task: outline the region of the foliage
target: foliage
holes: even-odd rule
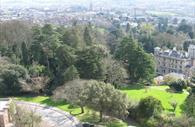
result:
[[[165,85],[169,85],[173,82],[179,80],[175,77],[170,75],[167,75],[163,77],[163,81]]]
[[[41,65],[33,65],[29,67],[29,72],[30,76],[34,77],[38,77],[44,74],[45,70],[45,66]]]
[[[82,122],[87,122],[95,124],[97,124],[108,127],[126,127],[128,126],[127,123],[121,120],[114,118],[115,119],[111,118],[105,119],[104,121],[96,123],[99,121],[99,114],[93,110],[92,110],[88,108],[84,108],[86,113],[80,114],[80,108],[78,107],[72,107],[71,104],[67,103],[63,101],[52,101],[52,99],[50,97],[46,96],[39,96],[35,97],[19,97],[18,100],[21,100],[31,102],[43,104],[50,106],[52,106],[60,109],[64,111],[69,112],[76,117]]]
[[[105,66],[106,74],[105,74],[106,76],[105,81],[109,83],[110,83],[116,87],[116,88],[120,86],[120,85],[124,80],[124,79],[128,77],[126,70],[123,66],[122,64],[115,60],[110,57],[106,58],[103,61],[103,65]]]
[[[87,45],[92,45],[93,42],[89,29],[88,25],[85,29],[84,34],[84,40]]]
[[[145,53],[145,52],[137,42],[131,38],[124,38],[122,42],[120,44],[117,51],[116,52],[115,57],[118,59],[123,61],[123,62],[128,64],[128,68],[129,76],[130,80],[134,82],[137,82],[141,80],[145,80],[149,81],[153,78],[155,70],[154,67],[154,62],[153,57],[149,54]]]
[[[193,93],[189,95],[186,99],[184,105],[184,110],[187,115],[194,117],[195,115],[195,94]]]
[[[68,68],[67,69],[63,75],[64,77],[64,82],[71,81],[75,79],[79,79],[79,74],[75,66],[73,65]]]
[[[154,96],[152,97],[156,98],[162,102],[163,107],[167,113],[168,112],[169,112],[173,110],[173,109],[169,102],[173,100],[177,101],[178,105],[175,112],[176,116],[180,116],[183,112],[183,110],[182,106],[185,101],[186,97],[187,99],[188,93],[186,91],[182,93],[171,93],[166,90],[170,87],[166,86],[150,86],[147,93],[146,91],[145,93],[145,89],[141,87],[136,85],[137,86],[130,86],[130,88],[122,90],[122,92],[126,93],[132,101],[133,100],[138,101],[138,102],[143,98],[145,98],[149,96]]]
[[[163,110],[163,108],[161,102],[157,99],[151,96],[147,97],[143,99],[140,100],[138,108],[139,112],[139,116],[145,118],[150,118],[148,117],[159,115]]]
[[[74,80],[72,81],[71,81],[62,86],[61,86],[55,90],[53,94],[54,94],[53,96],[54,100],[59,100],[57,101],[62,100],[67,101],[71,104],[80,106],[81,110],[81,113],[84,113],[84,106],[88,105],[87,104],[88,95],[87,90],[88,87],[87,86],[86,81],[82,80]]]
[[[89,81],[91,82],[88,82],[90,86],[89,85],[88,94],[88,106],[93,109],[97,111],[99,111],[100,115],[100,120],[101,122],[103,118],[103,114],[105,114],[121,118],[125,118],[128,113],[127,109],[128,109],[129,102],[127,96],[124,94],[123,94],[117,90],[115,90],[113,86],[109,84],[106,84],[102,82],[93,81]]]
[[[195,119],[192,117],[188,117],[188,116],[184,114],[185,115],[183,115],[179,117],[174,118],[172,122],[172,125],[170,126],[175,127],[191,127],[195,126]]]
[[[187,86],[185,81],[180,79],[175,81],[174,81],[170,83],[169,87],[177,92],[182,92],[184,88],[188,87]]]
[[[13,102],[10,105],[10,114],[12,119],[15,126],[16,127],[40,127],[41,119],[41,117],[36,115],[35,113],[36,112],[32,110],[30,111],[24,110],[24,109]]]
[[[103,57],[104,59],[107,55],[107,50],[104,46],[98,45],[94,45],[96,46],[89,47],[83,50],[78,52],[78,59],[76,63],[76,66],[80,75],[81,78],[85,79],[89,79],[104,80],[105,78],[105,71],[104,67],[102,63]]]
[[[28,76],[27,76],[28,74],[26,69],[19,65],[7,64],[9,65],[0,65],[0,91],[1,95],[15,95],[20,94],[20,93],[22,89],[22,87],[20,81],[21,79],[25,80]]]
[[[175,112],[176,109],[178,104],[177,101],[173,100],[169,102],[170,104],[173,108],[173,112]]]

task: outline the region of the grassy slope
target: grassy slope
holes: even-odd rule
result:
[[[186,91],[182,93],[172,93],[166,92],[166,88],[167,90],[168,86],[152,86],[147,89],[139,88],[131,88],[123,90],[122,91],[127,94],[130,98],[131,99],[136,100],[134,101],[139,101],[140,99],[148,96],[152,96],[158,99],[162,102],[162,104],[166,111],[171,112],[169,111],[173,111],[173,110],[170,104],[168,103],[173,100],[176,101],[177,101],[178,105],[175,112],[177,114],[175,115],[180,115],[182,112],[181,106],[188,95],[188,93]]]
[[[98,113],[89,109],[85,108],[85,112],[84,114],[80,114],[80,108],[74,107],[73,107],[70,105],[64,102],[53,102],[49,97],[39,96],[37,97],[20,97],[17,99],[21,100],[37,103],[43,104],[51,106],[56,107],[67,112],[71,112],[71,114],[75,116],[80,120],[83,122],[88,122],[96,124],[105,125],[107,127],[127,127],[127,125],[126,123],[121,121],[121,120],[116,119],[112,119],[104,121],[105,122],[98,123],[99,117],[98,118]]]
[[[149,87],[147,90],[143,88],[136,87],[132,87],[128,89],[121,90],[122,92],[127,93],[131,100],[132,99],[138,101],[142,98],[149,96],[152,96],[158,99],[162,102],[162,104],[165,109],[165,110],[169,112],[173,110],[170,104],[168,103],[172,100],[176,100],[178,103],[177,109],[176,110],[176,114],[179,115],[180,115],[182,111],[180,106],[181,106],[188,94],[187,92],[181,93],[172,93],[166,92],[167,86],[151,86],[153,87]],[[99,124],[104,125],[107,127],[127,127],[127,125],[126,123],[119,120],[113,119],[109,121],[110,120],[106,120],[106,121],[101,123],[97,123],[98,119],[98,113],[89,109],[85,109],[85,113],[83,114],[79,114],[80,112],[80,108],[71,107],[70,105],[64,102],[58,102],[58,103],[51,101],[52,100],[48,97],[39,96],[37,97],[23,97],[17,98],[21,100],[28,101],[38,103],[56,107],[63,110],[67,112],[71,112],[71,114],[75,115],[77,118],[84,122],[88,122],[95,123]]]

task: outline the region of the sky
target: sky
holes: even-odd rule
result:
[[[181,3],[185,5],[186,4],[195,4],[195,0],[0,0],[1,7],[2,6],[9,5],[13,5],[11,4],[15,3],[19,5],[25,5],[29,6],[34,5],[34,6],[45,5],[50,5],[55,4],[55,5],[59,4],[68,5],[89,5],[90,1],[93,1],[94,5],[100,5],[101,7],[101,3],[103,5],[108,5],[106,6],[113,5],[118,5],[127,4],[141,5],[153,5],[172,4],[177,4]]]

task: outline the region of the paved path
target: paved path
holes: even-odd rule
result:
[[[36,114],[42,117],[43,122],[47,122],[45,123],[50,127],[82,127],[82,126],[78,119],[77,119],[68,113],[60,110],[56,108],[51,107],[43,105],[32,103],[20,101],[16,102],[16,104],[23,107],[24,108],[25,108],[35,111]]]

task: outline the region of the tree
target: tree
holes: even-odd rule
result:
[[[67,69],[63,75],[64,75],[64,79],[67,83],[67,81],[71,81],[77,79],[79,79],[79,74],[76,67],[73,65],[68,68]]]
[[[105,74],[106,72],[105,76],[106,74],[105,82],[110,83],[115,86],[116,89],[120,84],[120,82],[121,84],[123,80],[124,82],[124,79],[128,77],[127,71],[126,70],[121,63],[115,60],[110,57],[106,58],[103,60],[103,64],[105,67],[105,71],[106,69]]]
[[[64,39],[62,40],[64,44],[66,44],[74,48],[76,48],[80,47],[81,40],[79,36],[78,31],[75,29],[69,29],[71,30],[67,30],[64,34],[62,38]]]
[[[160,101],[157,99],[153,97],[149,96],[150,97],[147,97],[143,99],[140,100],[138,108],[139,109],[139,113],[140,117],[147,118],[148,118],[154,115],[158,115],[163,111],[163,107]]]
[[[194,117],[190,117],[184,114],[185,115],[183,115],[179,117],[174,118],[172,122],[171,121],[172,125],[170,126],[175,127],[191,127],[195,126],[195,121]]]
[[[180,23],[180,24],[177,30],[180,31],[185,32],[183,33],[188,33],[192,32],[192,26],[191,26],[186,23]]]
[[[130,23],[127,23],[126,30],[125,30],[127,34],[129,32],[131,28],[130,27]]]
[[[21,66],[19,65],[7,64],[9,65],[0,65],[0,94],[3,95],[16,95],[20,93],[22,89],[22,87],[20,81],[22,78],[23,80],[27,79],[28,75],[27,70]]]
[[[169,102],[173,109],[173,111],[174,113],[176,109],[178,104],[176,100],[173,100]]]
[[[45,66],[37,64],[35,64],[29,67],[29,75],[32,77],[38,77],[44,74],[45,70]]]
[[[195,94],[193,93],[191,93],[186,99],[184,105],[184,111],[188,116],[195,117]]]
[[[159,18],[158,28],[160,32],[165,32],[167,30],[168,24],[168,18]]]
[[[19,82],[16,72],[12,70],[5,70],[1,73],[0,78],[1,76],[0,88],[1,86],[0,91],[1,95],[16,95],[20,93],[22,88],[20,83]]]
[[[141,46],[136,41],[131,38],[124,38],[122,42],[120,44],[115,54],[115,57],[118,59],[123,61],[128,67],[129,77],[132,82],[137,82],[141,80],[145,80],[149,81],[153,78],[155,70],[154,67],[154,61],[153,57],[149,54],[145,53]]]
[[[81,110],[81,113],[84,113],[84,106],[88,105],[87,104],[88,94],[88,87],[86,83],[87,82],[83,80],[79,80],[78,79],[68,82],[64,85],[57,88],[53,93],[53,99],[56,100],[63,100],[67,101],[71,104],[75,105],[80,106]]]
[[[170,75],[166,75],[165,77],[164,75],[163,81],[164,79],[163,83],[164,81],[164,85],[169,85],[173,82],[178,80],[179,79],[175,77]]]
[[[89,47],[81,51],[77,52],[78,58],[77,56],[76,66],[79,72],[81,78],[88,79],[104,80],[105,78],[105,71],[104,67],[102,63],[103,58],[105,58],[106,57],[108,53],[107,48],[101,45],[95,45],[91,47]]]
[[[154,40],[152,36],[148,35],[149,36],[143,35],[138,36],[141,37],[139,39],[139,43],[140,41],[143,45],[144,50],[149,53],[153,53],[154,52],[154,48],[157,47],[157,44]]]
[[[23,108],[15,104],[15,102],[11,102],[9,112],[13,121],[13,122],[15,126],[16,127],[40,127],[40,124],[42,120],[42,118],[35,113],[35,110],[30,110],[30,112],[28,108],[28,110],[24,110],[24,106]]]
[[[54,31],[51,24],[45,24],[42,28],[42,34],[44,34],[50,36],[54,33]]]
[[[93,42],[92,39],[88,26],[87,26],[84,31],[84,40],[87,45],[92,45]]]
[[[180,79],[175,81],[174,81],[170,83],[169,87],[177,92],[182,92],[185,87],[186,89],[186,85],[187,86],[185,81]]]
[[[127,108],[128,110],[129,105],[128,98],[125,94],[123,94],[117,90],[110,84],[106,84],[102,82],[95,81],[91,81],[87,83],[89,83],[88,96],[89,97],[87,101],[88,106],[93,109],[97,111],[99,111],[100,115],[100,123],[103,119],[103,114],[109,115],[111,116],[115,116],[121,118],[125,118],[125,117],[128,113]]]
[[[22,63],[25,65],[29,65],[30,63],[30,58],[29,51],[25,42],[23,42],[22,45],[21,49],[22,47]]]
[[[145,35],[146,34],[147,37],[151,36],[151,35],[154,31],[155,29],[153,25],[148,23],[143,23],[141,26],[141,33],[142,31]]]

